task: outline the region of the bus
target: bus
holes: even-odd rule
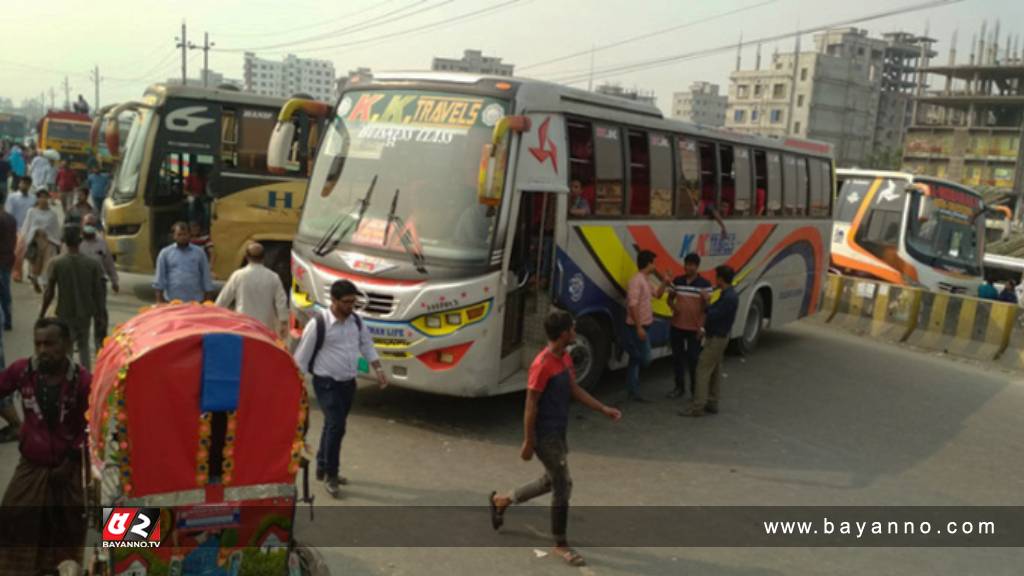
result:
[[[288,286],[291,240],[297,226],[305,191],[305,177],[301,168],[290,174],[273,174],[268,171],[266,159],[269,138],[275,126],[277,113],[286,99],[242,93],[234,89],[155,84],[147,89],[141,101],[123,103],[106,111],[103,132],[109,155],[119,159],[105,204],[104,221],[108,244],[121,270],[145,274],[152,273],[159,250],[171,242],[171,229],[174,221],[196,222],[211,235],[214,279],[224,280],[245,262],[245,247],[254,240],[265,246],[266,265],[277,272]],[[122,150],[120,142],[121,122],[125,116],[133,116]]]
[[[524,389],[529,362],[544,343],[543,316],[554,305],[576,316],[578,339],[571,352],[581,385],[593,386],[607,369],[625,365],[622,344],[625,311],[623,297],[639,249],[654,251],[659,269],[681,275],[683,256],[693,251],[702,257],[702,273],[710,278],[719,263],[734,267],[741,305],[732,333],[743,349],[752,351],[763,329],[813,314],[819,306],[828,257],[834,175],[830,146],[810,141],[760,139],[665,119],[657,107],[535,80],[443,73],[377,74],[367,83],[349,84],[340,96],[320,143],[292,252],[290,337],[297,338],[313,313],[329,304],[329,286],[337,279],[351,279],[360,290],[359,308],[394,385],[453,396],[486,396]],[[655,357],[669,354],[669,307],[664,297],[653,305],[658,320],[648,332]],[[285,165],[291,149],[286,138],[274,139],[267,161]],[[570,205],[570,185],[582,190]]]
[[[87,115],[67,112],[49,111],[38,123],[38,150],[52,149],[59,153],[62,161],[67,161],[69,167],[74,170],[85,171],[89,163],[91,118]]]
[[[19,144],[24,144],[25,139],[28,135],[28,120],[25,116],[14,114],[0,113],[0,141],[8,141]]]
[[[908,173],[868,170],[841,169],[836,172],[839,184],[832,241],[832,267],[837,273],[870,278],[900,285],[920,286],[929,290],[974,295],[983,278],[983,262],[985,229],[984,204],[980,195],[969,187],[936,178]]]

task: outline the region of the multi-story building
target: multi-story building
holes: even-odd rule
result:
[[[228,78],[222,74],[212,70],[200,70],[199,78],[188,78],[186,82],[187,86],[194,86],[215,88],[228,85],[238,88],[239,90],[244,89],[244,83],[240,80]],[[181,77],[174,77],[168,79],[166,83],[170,85],[182,85]]]
[[[297,94],[305,94],[322,101],[331,101],[336,91],[335,71],[333,63],[327,60],[309,59],[300,58],[290,54],[281,62],[258,58],[254,53],[246,52],[244,63],[244,81],[246,90],[257,94],[281,97],[290,97]]]
[[[451,71],[502,76],[512,76],[514,71],[514,65],[503,63],[501,58],[484,56],[480,50],[466,49],[461,59],[453,59],[434,57],[431,70],[438,71]]]
[[[605,83],[597,86],[594,92],[606,95],[621,98],[637,101],[652,105],[656,105],[656,98],[653,91],[647,91],[636,89],[627,89],[618,84],[612,83]]]
[[[692,83],[688,92],[677,92],[673,94],[672,116],[678,119],[702,125],[714,127],[720,127],[725,125],[725,118],[728,99],[725,95],[719,93],[720,87],[716,84],[701,81]]]
[[[1002,202],[1009,199],[1019,212],[1019,201],[1024,188],[1024,152],[1020,143],[1024,132],[1024,55],[1016,48],[999,46],[998,33],[987,35],[983,29],[977,44],[972,43],[970,56],[967,63],[957,63],[955,53],[952,49],[946,66],[930,66],[923,71],[942,79],[935,84],[942,87],[920,94],[914,101],[916,110],[903,147],[903,167],[910,171],[947,178],[974,187],[983,193],[990,202]]]
[[[918,84],[909,70],[916,65],[916,58],[930,53],[930,40],[903,33],[891,34],[882,39],[870,38],[865,30],[844,27],[814,35],[815,51],[774,54],[768,69],[738,70],[731,74],[726,126],[736,131],[780,138],[792,135],[831,143],[839,166],[869,166],[881,163],[877,154],[884,147],[898,151],[906,126],[907,100]],[[918,55],[912,55],[910,46],[917,46]]]

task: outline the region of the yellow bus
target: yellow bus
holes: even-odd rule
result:
[[[62,160],[67,160],[69,167],[75,170],[86,170],[90,151],[90,136],[91,120],[89,116],[75,113],[50,111],[39,121],[38,130],[38,148],[42,150],[51,149],[60,153]]]
[[[253,95],[226,89],[159,85],[149,87],[141,101],[120,104],[105,114],[104,137],[110,155],[120,158],[105,205],[104,222],[108,243],[122,271],[152,274],[159,250],[171,242],[171,227],[175,221],[196,222],[210,234],[213,276],[222,281],[243,264],[246,244],[257,240],[266,246],[266,264],[290,284],[290,250],[305,195],[305,167],[282,176],[267,171],[267,145],[284,99]],[[135,113],[122,149],[117,121],[126,111]]]

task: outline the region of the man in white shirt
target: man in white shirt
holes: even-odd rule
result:
[[[294,354],[296,362],[302,371],[312,376],[317,401],[324,413],[324,425],[317,454],[317,479],[324,481],[329,495],[337,496],[340,484],[347,484],[347,480],[339,475],[341,442],[345,433],[346,419],[354,399],[360,355],[371,365],[381,389],[387,386],[387,380],[374,347],[372,338],[363,321],[354,312],[358,291],[354,284],[347,280],[337,280],[331,287],[330,294],[331,302],[329,310],[318,311],[312,320],[308,322]]]
[[[32,181],[32,185],[33,189],[45,188],[52,191],[51,185],[52,181],[55,181],[56,173],[51,161],[42,151],[33,158],[29,166],[29,171]]]
[[[246,254],[248,265],[232,274],[218,296],[216,303],[220,307],[232,308],[239,312],[254,317],[282,338],[286,336],[287,316],[287,298],[278,275],[264,266],[264,248],[260,243],[254,242],[247,246]]]

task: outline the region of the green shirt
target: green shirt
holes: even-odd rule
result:
[[[78,253],[72,254],[68,253],[60,256],[51,261],[47,277],[49,282],[53,282],[57,292],[56,297],[57,301],[56,316],[66,321],[85,320],[93,317],[100,311],[102,303],[103,273],[101,266],[94,260]]]

